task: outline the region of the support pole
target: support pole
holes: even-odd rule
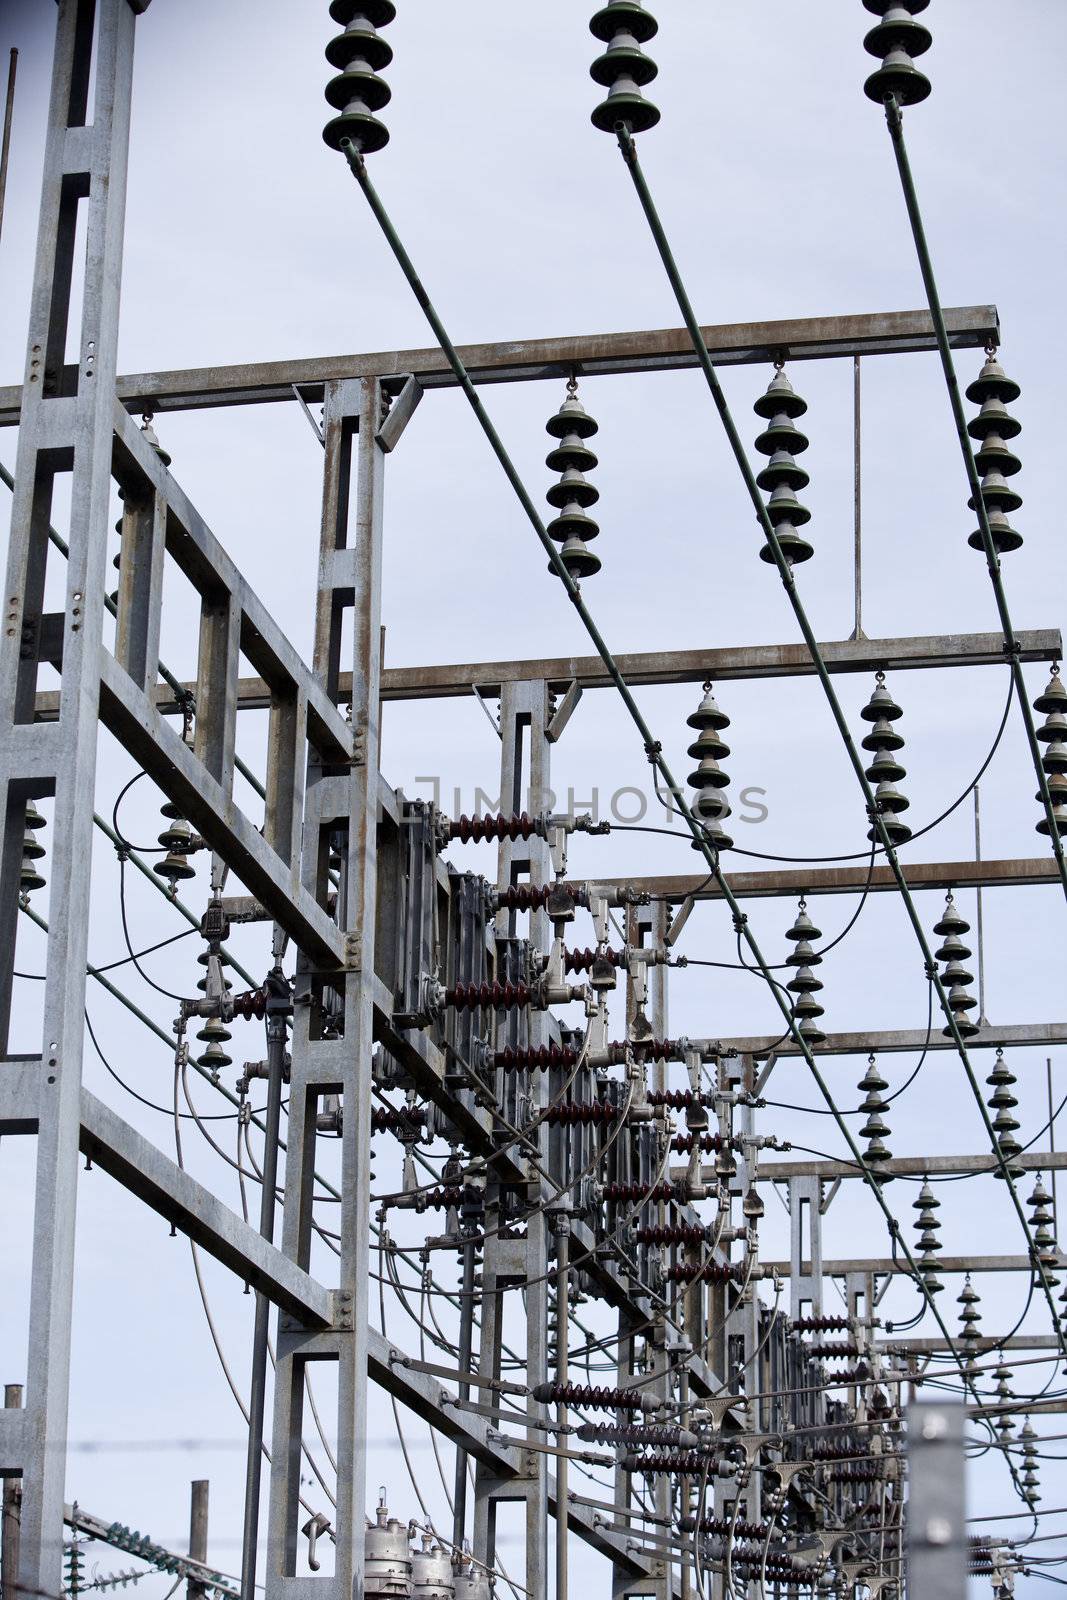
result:
[[[860,357],[856,354],[853,358],[853,437],[854,459],[854,624],[852,639],[858,641],[865,637],[862,627],[862,527],[861,504],[861,372]]]
[[[473,1239],[463,1244],[462,1295],[460,1313],[459,1370],[465,1373],[471,1369],[474,1313],[475,1247]],[[467,1453],[457,1445],[455,1456],[453,1511],[453,1545],[458,1550],[464,1549],[467,1499]],[[460,1400],[469,1400],[470,1385],[461,1381],[458,1387]]]
[[[263,1292],[256,1293],[246,1470],[241,1583],[243,1600],[255,1600],[256,1574],[266,1392],[270,1301]],[[269,1243],[273,1243],[277,1202],[277,1182],[281,1105],[286,1047],[286,1020],[291,1008],[288,982],[278,966],[269,977],[266,1020],[268,1084],[261,1195],[260,1234]]]
[[[565,1212],[555,1218],[556,1244],[556,1382],[565,1386],[569,1381],[569,1256],[570,1222]],[[556,1587],[555,1600],[568,1600],[568,1547],[569,1525],[568,1514],[569,1464],[566,1455],[559,1455],[557,1470],[557,1497],[555,1547]],[[560,1442],[565,1444],[568,1421],[568,1408],[565,1399],[556,1407]]]
[[[208,1550],[209,1480],[203,1479],[191,1481],[189,1556],[193,1559],[206,1565]],[[187,1581],[186,1600],[205,1600],[207,1590],[201,1582],[191,1577]]]
[[[18,48],[12,47],[10,53],[2,142],[0,146],[0,230],[2,227],[6,190],[15,85],[18,56]]]
[[[907,1592],[925,1600],[965,1600],[967,1589],[967,1537],[964,1488],[964,1406],[921,1402],[907,1407],[909,1498]]]

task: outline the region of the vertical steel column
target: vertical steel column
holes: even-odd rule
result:
[[[548,1224],[543,1208],[529,1217],[526,1239],[519,1245],[495,1238],[486,1240],[483,1270],[483,1314],[480,1371],[499,1370],[500,1341],[506,1320],[504,1292],[496,1293],[498,1282],[527,1282],[524,1327],[528,1382],[531,1387],[548,1379]],[[527,809],[534,816],[547,810],[550,794],[549,692],[543,680],[503,685],[500,703],[501,761],[500,812],[512,815]],[[478,1559],[492,1563],[498,1501],[523,1499],[526,1517],[526,1588],[532,1600],[541,1600],[548,1595],[548,1457],[530,1451],[528,1476],[501,1486],[481,1465],[475,1471],[474,1553]],[[521,880],[544,885],[552,880],[551,859],[547,841],[533,835],[529,840],[503,841],[499,845],[497,883],[501,889]],[[545,952],[549,943],[549,922],[543,910],[529,913],[530,947]],[[534,1114],[547,1103],[547,1073],[531,1073],[528,1088]],[[529,1043],[536,1047],[548,1042],[548,1019],[543,1013],[529,1013]],[[497,938],[515,937],[516,913],[503,911],[497,917]],[[543,1124],[536,1135],[542,1167],[547,1161],[547,1130]],[[531,1416],[547,1420],[547,1408],[531,1400],[527,1404]],[[530,1185],[545,1206],[550,1198],[542,1179]],[[543,1440],[543,1435],[531,1427],[526,1434],[533,1441]]]
[[[146,0],[60,0],[54,58],[0,645],[0,1052],[7,1054],[25,800],[54,795],[43,1031],[40,1045],[36,1190],[25,1409],[0,1413],[0,1467],[21,1473],[23,1495],[19,1581],[24,1591],[57,1593],[61,1586],[72,1289],[93,810],[121,269],[135,16]],[[55,475],[70,473],[69,561],[65,574],[60,719],[49,726],[33,725],[39,631],[43,612],[49,521]],[[81,308],[70,306],[79,206],[86,207],[84,283]],[[64,366],[71,313],[78,319],[72,366]],[[95,61],[95,97],[89,122],[90,67]]]
[[[306,1267],[310,1260],[317,1111],[323,1094],[341,1095],[342,1116],[340,1235],[335,1328],[324,1333],[303,1328],[286,1316],[279,1316],[266,1590],[268,1598],[301,1594],[348,1600],[362,1593],[365,1514],[371,1072],[379,772],[380,656],[383,452],[376,435],[381,422],[381,388],[376,378],[327,384],[324,419],[326,446],[314,669],[336,692],[344,609],[353,607],[352,705],[353,761],[347,772],[325,768],[313,749],[309,751],[302,858],[303,883],[326,901],[329,836],[343,856],[336,917],[347,936],[347,971],[324,978],[301,957],[294,1015],[282,1249]],[[336,1537],[333,1574],[297,1577],[301,1439],[306,1362],[336,1361],[338,1373]],[[348,537],[353,436],[358,418],[354,526]]]
[[[907,1562],[907,1592],[920,1600],[963,1600],[967,1593],[967,1529],[965,1521],[964,1406],[923,1402],[907,1406],[907,1447],[909,1471],[909,1502]]]
[[[808,1304],[813,1315],[821,1315],[823,1286],[821,1232],[822,1183],[817,1177],[791,1177],[788,1181],[791,1244],[790,1313],[794,1319],[804,1315],[803,1304]],[[808,1247],[810,1252],[806,1272],[804,1253],[804,1216],[808,1219]]]

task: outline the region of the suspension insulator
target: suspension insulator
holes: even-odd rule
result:
[[[1008,411],[1005,404],[1019,397],[1019,385],[1007,377],[995,354],[989,353],[978,377],[967,389],[967,398],[981,406],[979,414],[968,423],[968,433],[980,442],[975,454],[976,465],[982,476],[981,497],[986,509],[992,542],[998,555],[1016,550],[1023,544],[1022,536],[1009,524],[1008,514],[1019,507],[1023,501],[1005,482],[1021,470],[1021,461],[1007,441],[1016,437],[1022,427]],[[980,527],[969,536],[968,545],[980,551],[986,547]],[[977,509],[972,496],[967,503],[973,509]]]
[[[715,1230],[694,1224],[677,1224],[642,1227],[635,1230],[633,1234],[634,1241],[639,1244],[704,1244]]]
[[[576,1407],[634,1411],[650,1408],[654,1402],[639,1391],[617,1387],[602,1387],[569,1383],[546,1382],[536,1385],[533,1390],[533,1399],[539,1403],[550,1403],[571,1405]]]
[[[591,65],[590,74],[594,81],[608,90],[607,98],[592,111],[591,121],[599,129],[610,133],[622,124],[632,133],[647,131],[660,121],[660,111],[642,95],[641,90],[658,75],[658,67],[639,47],[657,34],[658,24],[638,0],[610,0],[590,20],[590,31],[608,47]]]
[[[865,35],[864,46],[868,53],[881,59],[881,65],[864,83],[864,93],[873,101],[884,104],[891,96],[902,106],[917,104],[926,99],[932,90],[929,80],[915,65],[913,58],[926,52],[932,44],[931,31],[912,14],[924,9],[929,0],[864,0],[865,6],[883,19]]]
[[[783,555],[790,566],[804,562],[813,555],[813,547],[797,530],[811,518],[811,512],[797,501],[795,491],[804,489],[809,481],[808,473],[796,462],[795,454],[807,447],[807,438],[791,425],[794,419],[807,411],[807,404],[794,390],[784,371],[778,366],[765,394],[754,403],[754,411],[769,424],[756,443],[757,450],[770,455],[770,460],[757,476],[758,485],[769,492],[767,513]],[[769,543],[760,548],[760,556],[765,562],[774,563],[774,553]]]
[[[580,1056],[580,1051],[571,1048],[552,1044],[538,1047],[520,1047],[508,1046],[494,1054],[494,1067],[509,1071],[544,1071],[554,1067],[567,1068],[576,1064]]]
[[[326,48],[326,58],[340,73],[328,83],[325,92],[327,102],[339,112],[323,129],[323,138],[329,147],[340,150],[344,141],[349,139],[362,154],[371,153],[384,147],[389,138],[388,130],[373,113],[383,108],[391,98],[389,86],[376,74],[392,60],[392,49],[375,31],[395,20],[395,7],[391,0],[332,0],[330,12],[332,19],[345,27],[345,32],[334,38]]]
[[[532,990],[526,984],[497,983],[490,983],[458,985],[445,991],[445,1006],[458,1011],[465,1011],[483,1007],[490,1007],[494,1009],[511,1009],[530,1005],[535,998]]]
[[[472,818],[463,815],[448,822],[448,838],[465,843],[492,840],[527,840],[533,835],[544,837],[546,830],[543,819],[530,817],[526,812],[516,815],[490,814]]]
[[[599,1444],[616,1444],[695,1448],[698,1442],[696,1436],[689,1431],[678,1426],[637,1424],[621,1425],[583,1423],[576,1432],[581,1441]]]
[[[544,1114],[544,1120],[547,1124],[567,1126],[601,1124],[616,1121],[622,1113],[623,1107],[601,1102],[583,1103],[565,1101],[548,1108]]]
[[[895,847],[904,843],[911,837],[911,830],[899,815],[909,807],[909,801],[896,787],[897,780],[885,776],[883,769],[873,765],[865,771],[869,781],[876,786],[874,796],[876,807],[891,845]],[[895,701],[885,685],[885,674],[880,669],[876,674],[876,686],[860,715],[864,720],[874,724],[876,732],[884,721],[891,724],[902,716],[902,709]],[[880,840],[881,836],[872,819],[872,825],[866,837],[873,842]],[[879,755],[888,747],[880,746]],[[900,768],[902,777],[905,769]]]

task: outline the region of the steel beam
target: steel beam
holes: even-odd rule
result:
[[[382,668],[381,699],[387,701],[500,696],[506,684],[543,680],[553,692],[611,687],[599,657],[559,657],[539,659]],[[814,666],[803,643],[631,653],[616,657],[631,687],[700,682],[813,675]],[[832,674],[863,673],[879,669],[893,672],[1004,664],[1003,640],[1000,634],[979,633],[827,642],[819,645]],[[1019,631],[1020,659],[1025,662],[1050,662],[1062,657],[1062,634],[1057,628]],[[269,709],[272,697],[271,686],[261,677],[240,678],[236,689],[238,710]],[[159,711],[176,715],[182,707],[169,687],[158,683],[152,692]],[[46,691],[37,697],[36,714],[39,721],[55,717],[59,700]],[[341,671],[336,676],[335,699],[347,704],[351,693],[351,672]],[[182,687],[195,693],[195,682]]]
[[[535,679],[546,680],[553,691],[562,693],[575,683],[582,690],[614,687],[598,655],[386,669],[383,675],[383,697],[389,699],[421,699],[471,696],[475,691],[485,697],[496,697],[505,683]],[[815,668],[805,643],[623,653],[615,657],[630,687],[752,679],[814,675]],[[998,633],[829,641],[818,646],[831,673],[859,673],[1005,664],[1003,637]],[[1029,630],[1019,635],[1023,661],[1059,660],[1061,637],[1059,629]]]
[[[321,401],[327,383],[369,377],[393,381],[414,375],[423,389],[454,386],[456,380],[439,347],[126,375],[118,380],[118,395],[131,411],[163,411],[272,402],[295,403],[297,388],[307,404]],[[459,356],[476,384],[685,369],[697,365],[690,338],[685,329],[665,329],[460,346]],[[702,332],[715,365],[768,364],[778,356],[794,361],[935,350],[936,340],[928,310],[708,326]],[[999,340],[999,319],[994,305],[946,309],[946,322],[953,347],[980,347]],[[0,389],[0,426],[17,424],[22,390],[14,386]]]
[[[932,1051],[955,1050],[954,1041],[944,1037],[936,1025],[929,1038],[925,1029],[844,1033],[830,1034],[818,1047],[818,1056],[920,1051],[925,1047]],[[1067,1043],[1067,1023],[1037,1023],[999,1026],[987,1024],[966,1041],[968,1051],[1004,1047],[1036,1046],[1045,1047]],[[749,1054],[762,1060],[773,1054],[777,1058],[800,1056],[796,1045],[781,1043],[779,1035],[688,1041],[705,1054]]]
[[[1060,882],[1053,857],[904,863],[902,868],[912,891],[1033,886]],[[862,893],[868,886],[868,866],[861,865],[821,867],[813,866],[766,870],[729,872],[725,876],[732,893],[739,899],[770,898]],[[708,883],[707,876],[683,874],[597,880],[609,888],[625,887],[677,905],[688,899],[715,900],[723,896],[717,883]],[[890,868],[876,865],[870,873],[869,893],[899,892]]]
[[[939,1257],[936,1264],[938,1273],[955,1274],[998,1272],[1032,1272],[1032,1261],[1026,1255],[969,1255]],[[822,1273],[828,1277],[842,1277],[855,1273],[880,1275],[909,1274],[911,1270],[905,1258],[901,1257],[896,1259],[871,1257],[822,1260]],[[779,1260],[763,1262],[764,1268],[786,1277],[791,1272],[791,1262]],[[802,1272],[811,1272],[811,1263],[807,1261],[800,1263]]]
[[[969,1351],[978,1354],[990,1351],[1009,1350],[1060,1350],[1059,1342],[1055,1337],[1047,1335],[1014,1335],[1006,1338],[981,1337],[969,1343]],[[896,1338],[888,1335],[878,1342],[878,1349],[888,1353],[902,1352],[912,1354],[959,1353],[958,1343],[952,1343],[942,1338],[906,1337]]]
[[[892,1158],[879,1164],[879,1173],[889,1176],[944,1177],[997,1171],[996,1158],[990,1155],[931,1155],[923,1157]],[[761,1162],[756,1175],[759,1180],[775,1182],[798,1178],[817,1178],[822,1181],[836,1181],[840,1179],[862,1178],[863,1174],[854,1163],[829,1160],[815,1161],[777,1161]],[[1067,1152],[1029,1151],[1013,1158],[1013,1163],[1029,1171],[1067,1170]],[[672,1179],[684,1177],[686,1168],[672,1168]],[[709,1166],[706,1171],[713,1174],[714,1168]]]
[[[79,1141],[81,1153],[220,1262],[285,1311],[317,1327],[329,1327],[333,1320],[331,1293],[270,1244],[203,1185],[179,1167],[109,1107],[83,1088],[81,1095],[81,1125]]]

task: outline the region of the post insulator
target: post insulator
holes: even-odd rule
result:
[[[603,1200],[616,1203],[646,1201],[650,1202],[661,1201],[676,1203],[679,1199],[674,1185],[663,1183],[650,1187],[635,1183],[621,1183],[615,1182],[604,1185],[601,1192]]]
[[[561,1125],[566,1126],[587,1125],[617,1121],[625,1108],[604,1102],[583,1103],[568,1101],[564,1101],[547,1109],[543,1114],[543,1120],[549,1125]]]
[[[641,1244],[705,1244],[712,1235],[715,1230],[695,1224],[681,1224],[669,1225],[665,1224],[637,1228],[633,1233],[634,1242]]]
[[[698,1281],[720,1283],[740,1281],[746,1270],[742,1264],[720,1265],[712,1262],[700,1263],[690,1263],[680,1262],[669,1267],[665,1275],[669,1282],[691,1282]]]
[[[551,1068],[568,1068],[575,1065],[580,1058],[580,1052],[573,1048],[552,1044],[536,1047],[522,1047],[508,1046],[494,1053],[493,1066],[507,1072],[518,1071],[545,1071]]]
[[[602,1387],[570,1383],[545,1382],[537,1384],[533,1390],[533,1399],[539,1403],[565,1404],[577,1407],[635,1411],[652,1408],[654,1402],[641,1391],[617,1387]]]
[[[472,818],[463,815],[447,824],[448,838],[465,843],[491,840],[502,841],[506,839],[513,841],[520,839],[527,840],[533,835],[544,837],[546,829],[543,819],[531,817],[524,812],[517,815],[490,814]]]
[[[584,1423],[577,1430],[577,1437],[584,1442],[603,1444],[615,1443],[661,1447],[671,1446],[687,1448],[696,1448],[698,1441],[696,1435],[678,1426],[650,1424],[608,1424]]]
[[[445,1005],[459,1012],[484,1007],[495,1009],[512,1009],[532,1004],[536,998],[533,991],[526,984],[495,983],[461,984],[445,991]]]
[[[608,963],[617,968],[625,966],[626,958],[623,951],[606,948],[599,951],[588,947],[582,950],[576,949],[564,951],[564,968],[569,973],[578,973],[590,971],[596,963]]]
[[[710,1454],[700,1450],[691,1450],[682,1452],[653,1452],[649,1453],[629,1452],[623,1456],[621,1464],[626,1472],[647,1474],[684,1474],[699,1477],[716,1464]]]
[[[371,1128],[373,1132],[389,1131],[399,1133],[421,1130],[425,1123],[426,1117],[426,1109],[419,1107],[388,1107],[378,1106],[371,1110]]]

